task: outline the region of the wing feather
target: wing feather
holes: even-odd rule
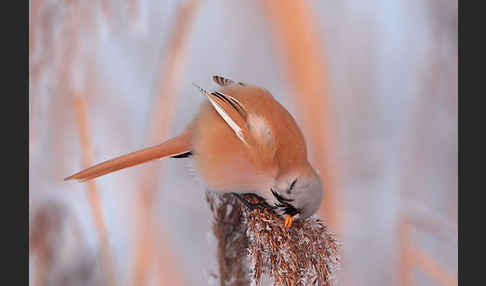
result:
[[[236,99],[230,96],[217,91],[213,92],[209,92],[198,86],[195,83],[194,86],[198,88],[202,94],[206,95],[212,105],[218,113],[222,118],[229,126],[235,133],[240,140],[248,146],[249,132],[247,123],[246,119],[247,115],[246,111],[240,102]]]

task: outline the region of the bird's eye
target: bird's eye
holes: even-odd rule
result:
[[[297,181],[297,179],[296,179],[291,183],[290,188],[291,191],[294,187]]]
[[[286,192],[289,196],[291,193],[291,192],[293,189],[297,181],[297,179],[295,179],[290,185],[289,189],[286,190]]]

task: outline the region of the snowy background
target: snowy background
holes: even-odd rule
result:
[[[329,1],[307,1],[323,47],[322,54],[327,63],[330,108],[336,134],[335,169],[339,176],[339,215],[342,219],[338,236],[342,242],[343,265],[338,275],[339,285],[404,285],[400,255],[402,227],[405,218],[411,222],[412,243],[434,261],[412,268],[412,279],[419,285],[438,285],[433,278],[444,271],[457,280],[457,194],[458,190],[457,111],[458,88],[457,77],[457,1],[415,0]],[[30,114],[29,192],[30,230],[35,226],[34,218],[40,209],[56,205],[62,205],[69,215],[61,215],[67,222],[79,225],[81,239],[76,240],[68,226],[57,241],[56,258],[49,283],[55,284],[56,271],[60,273],[80,259],[99,261],[100,244],[87,193],[87,184],[61,180],[84,167],[81,138],[74,110],[73,98],[83,98],[93,164],[98,162],[152,145],[151,133],[156,104],[164,81],[173,32],[180,16],[179,11],[188,1],[74,1],[30,0]],[[286,67],[278,53],[263,1],[208,1],[195,4],[189,24],[185,37],[179,74],[169,112],[170,122],[168,133],[159,141],[179,133],[195,114],[203,98],[191,84],[195,83],[208,89],[216,88],[210,77],[216,74],[266,87],[299,121],[300,116],[288,80]],[[169,285],[168,277],[180,277],[183,285],[204,285],[212,283],[211,273],[217,273],[215,242],[211,234],[211,215],[205,201],[204,186],[199,182],[187,160],[170,159],[148,163],[158,171],[152,218],[158,233],[155,250],[162,261],[151,266],[147,285]],[[139,228],[136,216],[140,175],[144,167],[134,167],[102,177],[95,181],[118,285],[133,285]],[[32,286],[41,269],[30,249],[30,280]],[[80,16],[73,29],[65,29],[74,15]],[[157,275],[163,268],[166,274]]]

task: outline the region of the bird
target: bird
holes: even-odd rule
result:
[[[279,215],[284,218],[284,227],[289,228],[295,220],[303,220],[313,215],[319,209],[323,194],[323,184],[318,172],[309,163],[305,138],[295,119],[273,96],[267,89],[252,84],[235,81],[215,74],[212,78],[219,88],[211,92],[193,84],[205,97],[193,119],[180,134],[158,145],[150,147],[108,160],[78,172],[64,179],[69,180],[87,181],[126,168],[162,158],[192,158],[195,168],[206,188],[217,193],[232,193],[242,200],[242,194],[253,194],[263,199],[266,206],[270,207]]]

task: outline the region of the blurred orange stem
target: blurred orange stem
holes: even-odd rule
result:
[[[101,0],[101,9],[104,17],[109,28],[112,28],[111,25],[113,22],[113,18],[112,20],[113,14],[113,7],[109,0]]]
[[[404,219],[399,222],[398,227],[398,257],[399,260],[398,265],[399,270],[398,277],[398,286],[413,286],[412,273],[413,259],[412,255],[409,251],[411,247],[411,225]]]
[[[294,98],[299,107],[304,130],[309,134],[310,160],[314,162],[315,166],[319,171],[324,184],[325,193],[320,212],[330,226],[332,231],[342,237],[342,225],[344,210],[338,187],[337,171],[339,167],[336,163],[335,136],[329,103],[329,89],[327,67],[324,55],[324,49],[315,27],[308,1],[279,0],[263,0],[265,10],[270,20],[272,29],[276,42],[276,46],[287,68],[288,77],[294,88]]]
[[[129,17],[133,23],[138,21],[140,17],[140,1],[136,0],[129,0],[127,6],[128,4],[127,10],[128,8]]]
[[[35,67],[33,56],[35,51],[37,47],[38,37],[36,29],[39,25],[40,11],[44,5],[45,0],[38,0],[36,1],[30,1],[29,4],[30,8],[29,27],[29,108],[29,158],[31,157],[31,153],[34,136],[34,123],[33,119],[34,115],[34,111],[36,111],[35,104],[35,98],[34,94],[37,89],[35,86],[39,77],[40,72],[32,73]]]
[[[60,90],[63,95],[71,98],[73,111],[75,116],[75,121],[79,134],[83,167],[86,168],[93,164],[93,160],[92,156],[93,152],[87,125],[86,106],[86,102],[82,94],[74,92],[72,85],[72,74],[75,56],[80,52],[79,38],[81,33],[79,28],[83,26],[79,3],[75,2],[69,7],[66,25],[64,32],[65,42],[61,54],[62,60],[60,85]],[[108,285],[112,286],[116,285],[111,253],[109,246],[106,228],[103,220],[100,197],[96,187],[95,181],[87,181],[88,195],[88,199],[100,243],[100,247],[102,263],[107,279]]]
[[[116,285],[113,266],[112,262],[112,258],[107,235],[106,227],[103,220],[101,205],[101,200],[94,179],[86,182],[88,190],[88,197],[89,203],[97,231],[100,243],[100,247],[102,262],[108,282],[108,285],[112,286]],[[77,127],[78,127],[81,144],[81,148],[83,155],[82,159],[83,165],[86,168],[93,165],[92,153],[92,147],[87,126],[86,111],[86,103],[84,98],[79,95],[74,95],[73,104]]]
[[[161,269],[156,270],[160,285],[185,285],[182,274],[172,265],[177,264],[166,239],[155,231],[156,227],[153,218],[155,195],[160,169],[162,162],[157,162],[157,167],[149,163],[142,171],[142,175],[140,180],[139,195],[137,202],[138,215],[139,237],[136,248],[136,255],[134,267],[135,275],[132,285],[146,285],[147,277],[151,265],[158,262]],[[176,22],[168,42],[169,44],[166,56],[164,58],[165,62],[160,72],[160,79],[153,111],[149,136],[149,144],[159,143],[168,137],[170,126],[174,117],[177,91],[185,62],[185,54],[187,39],[190,27],[195,17],[200,1],[196,0],[188,0],[181,5],[175,18]],[[159,253],[154,261],[152,255]],[[165,260],[170,256],[170,261]],[[157,240],[157,248],[154,247]]]
[[[416,247],[412,247],[410,250],[414,259],[414,263],[421,269],[434,281],[438,284],[442,286],[454,286],[458,285],[457,279],[443,267],[432,257],[427,254],[420,249]]]
[[[458,285],[458,280],[435,259],[427,254],[421,249],[413,245],[412,240],[412,226],[408,219],[401,219],[399,224],[398,237],[399,273],[398,280],[399,278],[398,284],[402,286],[410,286],[414,284],[413,277],[413,269],[416,267],[422,270],[425,274],[439,285],[448,286]]]

